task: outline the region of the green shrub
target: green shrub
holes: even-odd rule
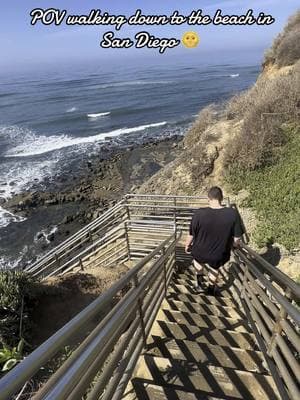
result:
[[[19,362],[23,359],[23,353],[24,341],[25,340],[21,339],[18,344],[19,345],[12,348],[4,344],[3,344],[1,349],[0,347],[0,366],[1,372],[6,372],[10,370]]]
[[[36,293],[37,282],[32,276],[23,271],[5,270],[0,270],[0,342],[4,343],[7,345],[16,346],[21,336],[27,339],[29,334],[30,326],[29,313],[33,303]]]
[[[269,241],[275,241],[282,244],[289,250],[299,247],[300,241],[300,227],[298,222],[300,219],[300,210],[299,206],[300,196],[300,125],[285,127],[283,131],[286,143],[278,152],[277,160],[273,164],[251,171],[233,167],[227,171],[227,179],[235,190],[239,190],[245,188],[249,191],[249,195],[243,205],[249,207],[253,207],[256,211],[259,219],[259,223],[254,238],[259,245],[263,245]]]
[[[281,128],[283,123],[299,121],[300,113],[300,62],[298,62],[290,74],[271,79],[261,78],[254,87],[247,92],[235,97],[227,106],[227,115],[236,118],[243,119],[240,133],[232,139],[225,152],[225,167],[237,169],[251,170],[271,164],[278,155],[278,151],[285,141],[285,137]]]

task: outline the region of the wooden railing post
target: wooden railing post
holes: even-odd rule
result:
[[[281,304],[277,314],[275,323],[274,323],[271,335],[270,341],[267,347],[267,353],[270,357],[271,356],[273,351],[276,346],[278,336],[281,335],[283,329],[282,326],[282,321],[286,320],[287,316],[287,311]],[[290,288],[286,288],[285,295],[285,296],[290,302],[292,294],[292,293]]]
[[[130,242],[129,238],[128,229],[128,225],[126,221],[124,222],[125,236],[127,247],[128,255],[128,259],[131,260]]]
[[[81,271],[84,271],[84,266],[83,265],[82,258],[80,258],[79,263],[80,261],[80,265]]]
[[[57,254],[56,252],[55,254],[55,258],[58,269],[60,268],[60,259],[58,255]]]
[[[174,197],[174,222],[175,236],[177,239],[177,204],[176,197]]]
[[[144,319],[143,310],[142,308],[143,302],[140,297],[138,300],[138,310],[141,326],[144,347],[146,347],[147,343],[146,331]],[[135,287],[137,288],[139,284],[137,275],[135,275],[134,280]]]
[[[130,221],[130,211],[128,203],[126,201],[125,208],[126,216],[128,221]]]
[[[165,297],[167,294],[167,276],[166,263],[165,252],[166,254],[165,249],[163,246],[162,250],[163,264],[164,277],[164,281]]]
[[[248,265],[243,264],[245,263],[240,263],[240,267],[241,266],[243,265],[245,268],[243,277],[242,286],[241,294],[241,298],[244,299],[245,295],[247,279],[249,269]]]

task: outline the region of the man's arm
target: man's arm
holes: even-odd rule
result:
[[[193,241],[193,236],[189,234],[187,237],[185,245],[185,251],[186,253],[190,253],[190,247]]]
[[[195,215],[194,214],[190,223],[189,229],[189,233],[186,239],[185,246],[185,252],[189,254],[190,252],[191,254],[191,249],[190,249],[194,239],[194,219]]]
[[[236,212],[236,217],[234,227],[234,235],[233,246],[235,247],[239,247],[242,241],[243,230],[241,222],[240,217],[237,211]]]

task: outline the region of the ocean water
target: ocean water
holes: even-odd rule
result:
[[[97,153],[104,156],[108,146],[124,146],[130,142],[145,142],[153,138],[184,134],[201,108],[212,102],[220,103],[233,95],[247,88],[256,81],[259,70],[258,65],[241,65],[234,63],[217,65],[179,64],[174,65],[129,66],[119,65],[112,67],[95,65],[84,68],[65,69],[58,71],[27,73],[11,76],[7,74],[0,77],[0,250],[1,248],[1,236],[8,233],[8,226],[25,223],[23,219],[14,215],[1,207],[1,198],[9,198],[14,194],[40,187],[44,188],[51,184],[59,174],[68,169],[73,169],[92,154]]]

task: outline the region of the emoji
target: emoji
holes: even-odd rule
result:
[[[182,42],[185,47],[189,48],[193,48],[197,47],[200,41],[200,39],[197,33],[192,31],[184,33],[184,34],[182,38]]]

